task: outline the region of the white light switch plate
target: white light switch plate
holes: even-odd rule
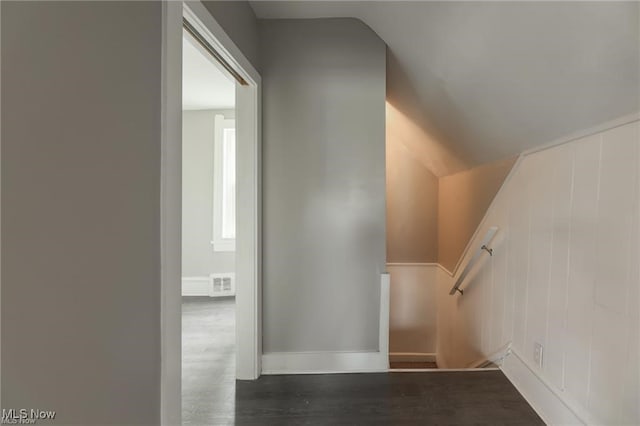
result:
[[[543,348],[542,344],[535,342],[534,345],[534,361],[537,366],[541,368],[542,368],[543,364]]]

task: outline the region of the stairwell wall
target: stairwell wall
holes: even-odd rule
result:
[[[548,423],[580,421],[601,424],[640,424],[640,373],[638,369],[640,329],[640,223],[640,126],[637,120],[560,145],[524,156],[496,198],[477,234],[481,238],[491,225],[501,228],[493,242],[494,257],[485,256],[463,285],[464,295],[447,295],[454,279],[444,273],[440,273],[438,317],[438,363],[448,367],[463,367],[511,341],[513,352],[502,368]],[[537,342],[544,347],[541,365],[534,361],[534,346]],[[473,246],[467,257],[477,248]]]

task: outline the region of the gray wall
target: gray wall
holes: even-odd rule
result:
[[[265,352],[366,350],[378,350],[378,332],[380,276],[385,264],[385,45],[371,30],[359,21],[351,19],[260,21],[261,59],[263,75],[263,178],[264,204],[263,344]]]
[[[182,151],[183,157],[182,181],[182,277],[190,277],[207,276],[212,273],[219,272],[235,272],[235,252],[215,252],[211,244],[212,236],[214,160],[214,118],[216,114],[223,114],[227,118],[234,118],[233,111],[200,110],[202,111],[183,111],[183,129]]]
[[[245,56],[249,60],[256,70],[260,71],[259,61],[257,21],[253,10],[248,1],[239,0],[229,1],[218,1],[220,0],[208,1],[204,0],[203,3],[208,10]]]
[[[2,2],[2,118],[2,187],[2,408],[39,408],[57,411],[56,424],[159,424],[160,332],[159,240],[161,4],[156,2],[106,3],[89,2]]]

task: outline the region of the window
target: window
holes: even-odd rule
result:
[[[213,232],[213,245],[214,251],[235,251],[236,220],[236,141],[235,120],[225,118],[221,115],[215,115],[214,162],[214,185]]]

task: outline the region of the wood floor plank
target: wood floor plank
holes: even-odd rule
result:
[[[237,382],[236,388],[235,424],[307,424],[314,425],[337,424],[431,424],[460,425],[537,425],[544,424],[501,372],[497,371],[473,372],[403,373],[325,375],[264,376],[254,382]]]
[[[508,380],[501,371],[438,372],[416,372],[361,374],[261,376],[257,381],[234,381],[235,367],[233,301],[204,298],[183,300],[183,424],[190,425],[447,425],[543,425],[542,421]]]

